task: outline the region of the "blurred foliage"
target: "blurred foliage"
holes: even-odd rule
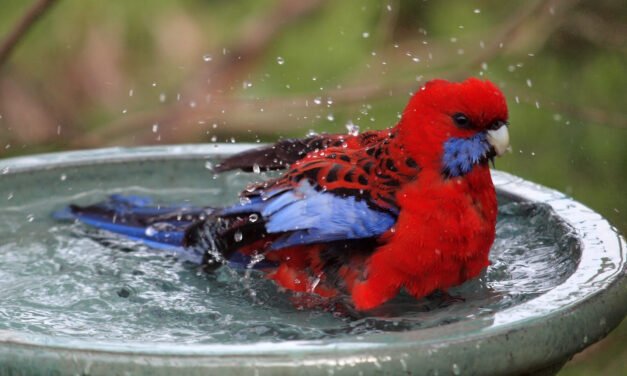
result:
[[[303,136],[309,131],[343,132],[349,119],[364,129],[393,126],[411,91],[433,77],[460,79],[469,76],[484,76],[498,83],[509,98],[513,153],[497,161],[499,168],[562,191],[604,214],[623,234],[627,234],[627,147],[627,111],[625,99],[627,83],[627,8],[622,0],[576,1],[460,1],[362,0],[338,1],[240,0],[128,1],[62,0],[27,34],[4,67],[0,67],[0,157],[47,151],[115,145],[271,140],[279,136]],[[625,323],[610,338],[577,357],[560,374],[627,374],[625,338]],[[5,35],[31,4],[22,0],[3,0],[0,16],[0,35]]]

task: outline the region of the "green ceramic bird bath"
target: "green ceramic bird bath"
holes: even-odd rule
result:
[[[258,174],[233,173],[214,175],[210,168],[220,158],[254,145],[193,145],[123,149],[119,148],[52,154],[0,160],[0,374],[102,374],[190,375],[367,374],[461,375],[466,374],[552,374],[572,356],[603,337],[621,322],[627,312],[625,241],[600,215],[562,194],[502,172],[492,172],[499,198],[498,236],[491,252],[491,266],[480,278],[466,283],[452,292],[466,300],[447,304],[429,299],[417,301],[402,295],[371,316],[357,319],[318,310],[296,310],[287,294],[252,270],[234,271],[224,268],[207,275],[188,263],[103,233],[96,233],[81,224],[56,223],[49,214],[70,202],[91,203],[114,193],[149,195],[164,203],[186,200],[193,204],[220,205],[237,200],[237,193],[245,183],[262,178]]]

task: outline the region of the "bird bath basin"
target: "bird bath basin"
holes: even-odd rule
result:
[[[255,174],[227,173],[214,176],[208,167],[219,158],[253,145],[199,145],[124,149],[118,148],[31,156],[0,161],[0,373],[35,374],[53,372],[64,374],[169,374],[173,373],[237,375],[308,374],[511,374],[556,372],[572,355],[600,339],[620,323],[627,312],[625,242],[600,215],[560,193],[499,171],[492,172],[499,196],[499,217],[496,240],[491,253],[492,266],[477,280],[468,282],[453,292],[466,300],[446,305],[432,300],[417,301],[401,296],[370,317],[352,318],[318,310],[296,310],[285,292],[281,292],[255,272],[221,270],[214,275],[202,274],[197,268],[168,256],[101,234],[84,235],[89,230],[80,225],[54,222],[49,213],[70,202],[91,203],[113,193],[147,194],[164,203],[186,200],[196,204],[219,205],[234,201],[243,184],[261,177]]]

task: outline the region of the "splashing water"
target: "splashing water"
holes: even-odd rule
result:
[[[360,129],[360,127],[352,122],[350,119],[345,126],[348,134],[352,136],[356,136],[359,135]]]
[[[492,264],[482,276],[450,291],[452,295],[464,297],[464,302],[447,303],[437,297],[417,301],[404,294],[368,316],[355,317],[341,312],[328,312],[321,309],[297,309],[293,303],[294,295],[280,290],[259,271],[251,270],[237,271],[222,267],[213,273],[204,273],[195,266],[178,260],[173,257],[77,224],[56,223],[50,217],[50,212],[71,202],[87,203],[97,201],[112,193],[148,195],[163,203],[187,201],[194,204],[223,204],[227,200],[236,201],[235,192],[260,175],[235,173],[221,174],[214,180],[205,168],[205,161],[171,161],[128,164],[122,168],[106,164],[99,167],[101,175],[110,179],[92,179],[93,168],[75,167],[62,172],[73,178],[59,181],[59,170],[37,173],[41,182],[48,175],[51,183],[42,184],[41,192],[28,197],[20,187],[32,184],[33,175],[19,174],[2,176],[8,184],[0,190],[0,199],[7,199],[11,187],[12,199],[4,202],[0,211],[0,323],[0,329],[73,338],[135,342],[234,343],[333,338],[432,327],[482,316],[516,305],[542,294],[563,282],[576,268],[579,252],[574,236],[545,205],[515,202],[501,198],[496,240],[491,253]]]

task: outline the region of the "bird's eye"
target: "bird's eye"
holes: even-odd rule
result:
[[[467,129],[472,127],[471,121],[470,120],[465,114],[461,113],[457,113],[451,116],[456,125],[460,128]]]

